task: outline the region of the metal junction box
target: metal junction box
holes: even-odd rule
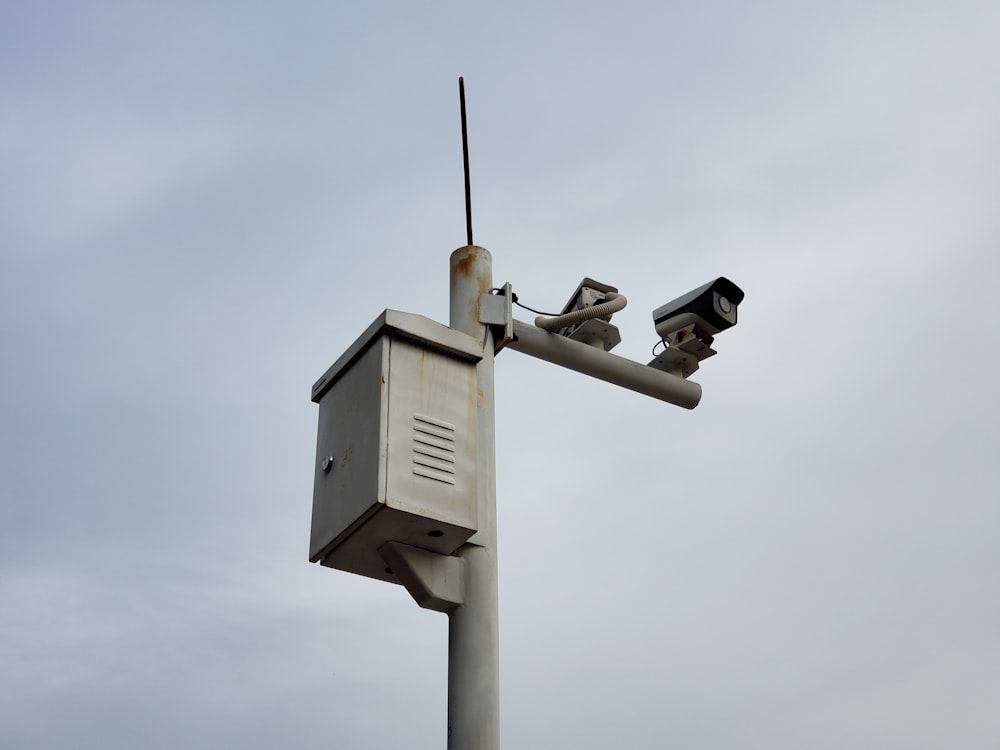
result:
[[[373,578],[398,582],[377,551],[386,541],[394,541],[444,554],[452,553],[477,531],[477,363],[482,357],[481,341],[420,316],[387,309],[313,386],[312,400],[320,405],[309,561]]]

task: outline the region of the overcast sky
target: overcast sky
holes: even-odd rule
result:
[[[1000,6],[991,2],[564,2],[432,2],[7,2],[0,6],[0,748],[17,749],[444,748],[446,724],[447,617],[418,608],[402,588],[307,563],[317,411],[309,387],[387,306],[448,322],[448,254],[465,241],[457,76],[467,80],[476,242],[493,252],[495,282],[509,281],[526,305],[557,310],[585,275],[620,288],[631,304],[615,317],[624,341],[615,352],[645,363],[656,340],[650,310],[721,274],[746,290],[738,326],[717,337],[718,356],[702,364],[703,403],[691,413],[506,350],[497,359],[497,446],[500,565],[502,741],[505,748],[765,750],[1000,747],[1000,420],[996,286],[1000,263]]]

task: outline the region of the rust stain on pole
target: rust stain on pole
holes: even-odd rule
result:
[[[491,273],[488,271],[482,275],[476,276],[476,269],[481,258],[481,254],[485,251],[477,246],[469,246],[463,248],[466,252],[456,260],[455,267],[455,271],[458,276],[471,279],[476,278],[478,290],[480,294],[488,293],[491,289]]]
[[[475,245],[466,245],[456,249],[450,257],[451,286],[450,323],[451,327],[477,337],[483,335],[483,327],[479,320],[480,314],[480,298],[492,290],[492,279],[491,256],[487,249]]]
[[[473,253],[469,253],[459,259],[456,264],[456,271],[463,276],[468,277],[472,276],[476,258]]]

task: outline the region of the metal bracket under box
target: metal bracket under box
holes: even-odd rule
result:
[[[477,435],[478,388],[475,365],[484,355],[481,341],[421,316],[387,309],[313,386],[312,400],[320,406],[309,561],[377,579],[399,583],[378,552],[383,543],[393,541],[443,554],[451,554],[478,530]]]

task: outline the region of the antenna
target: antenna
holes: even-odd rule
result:
[[[463,149],[464,179],[466,219],[467,245],[474,245],[472,224],[471,193],[467,124],[464,79],[460,75],[459,83],[461,122]]]

